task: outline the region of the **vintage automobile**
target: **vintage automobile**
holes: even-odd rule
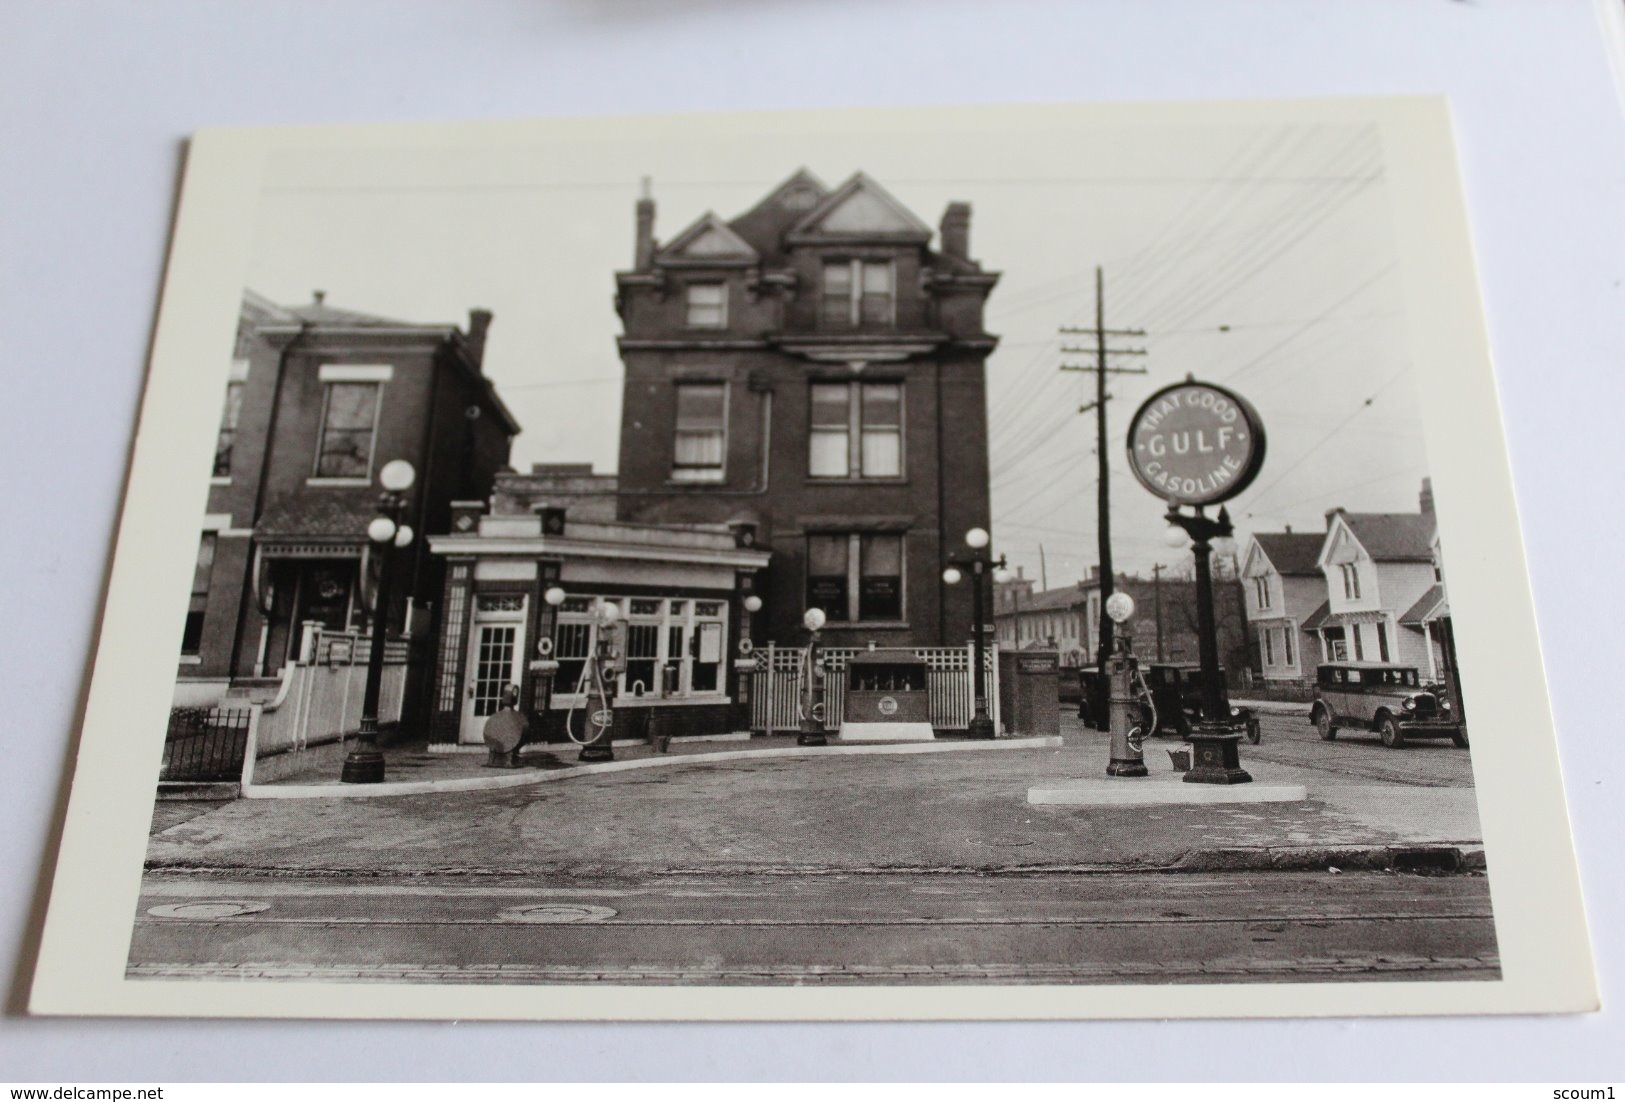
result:
[[[1376,731],[1385,747],[1399,748],[1412,738],[1450,738],[1456,746],[1466,747],[1467,738],[1459,722],[1452,717],[1449,703],[1423,685],[1416,667],[1377,663],[1336,663],[1319,665],[1310,719],[1323,740],[1333,740],[1342,727]]]
[[[1188,737],[1193,723],[1201,717],[1202,677],[1199,665],[1192,663],[1150,663],[1141,667],[1141,674],[1156,714],[1156,729],[1150,734]],[[1223,668],[1219,672],[1223,702],[1232,721],[1244,724],[1246,737],[1256,745],[1261,739],[1260,720],[1250,709],[1230,706],[1225,685]]]

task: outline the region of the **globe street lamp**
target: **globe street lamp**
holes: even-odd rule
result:
[[[973,654],[974,714],[969,723],[968,737],[975,739],[993,739],[996,735],[995,726],[989,714],[986,692],[983,586],[985,576],[991,573],[996,582],[1008,582],[1010,576],[1004,555],[994,560],[988,551],[991,536],[984,528],[976,527],[966,532],[965,541],[973,553],[963,558],[950,558],[941,578],[948,585],[957,585],[968,571],[972,578],[974,635],[973,640]]]
[[[341,766],[341,783],[381,783],[385,776],[385,761],[377,742],[379,704],[391,594],[394,550],[409,547],[415,535],[410,526],[400,523],[406,504],[405,494],[415,482],[415,468],[403,458],[385,464],[378,475],[384,491],[378,499],[379,514],[368,523],[367,536],[376,548],[380,562],[379,574],[371,620],[371,640],[360,722],[355,743]]]
[[[804,613],[803,624],[809,633],[809,641],[803,659],[803,680],[797,746],[825,746],[827,742],[822,712],[821,687],[817,683],[824,675],[819,647],[819,633],[826,622],[826,614],[820,608],[810,608]]]

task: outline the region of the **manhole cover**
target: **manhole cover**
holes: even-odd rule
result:
[[[1032,839],[1012,838],[968,838],[967,842],[973,845],[989,847],[1021,847],[1035,844]]]
[[[256,913],[268,909],[269,903],[255,901],[233,900],[197,900],[188,902],[159,905],[149,908],[147,913],[151,916],[162,918],[204,920],[234,917]]]
[[[618,912],[612,908],[595,905],[572,903],[543,903],[505,908],[498,916],[499,921],[558,924],[599,922],[615,916]]]

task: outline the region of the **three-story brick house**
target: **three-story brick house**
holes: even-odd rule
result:
[[[947,588],[940,578],[948,557],[964,553],[964,532],[990,523],[984,362],[997,341],[983,329],[983,305],[997,278],[969,256],[969,204],[948,204],[934,249],[932,229],[861,172],[833,190],[802,170],[732,221],[708,213],[667,242],[656,241],[654,200],[638,201],[634,266],[617,275],[617,306],[625,330],[618,344],[625,369],[617,499],[622,522],[732,525],[744,541],[771,552],[758,635],[783,642],[799,641],[805,608],[822,608],[831,646],[961,644],[972,634],[969,587]]]

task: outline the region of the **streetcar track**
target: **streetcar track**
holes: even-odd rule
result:
[[[573,965],[430,965],[401,963],[363,966],[292,965],[278,962],[219,963],[147,963],[128,966],[126,976],[133,979],[216,979],[225,980],[397,982],[508,984],[540,983],[779,984],[783,985],[971,982],[989,984],[1102,983],[1129,981],[1283,982],[1296,978],[1366,980],[1375,976],[1396,979],[1415,974],[1458,976],[1482,982],[1500,977],[1499,956],[1431,957],[1388,955],[1289,960],[1271,958],[1219,961],[1104,962],[1052,964],[798,965],[748,965],[696,967]]]
[[[555,923],[538,923],[497,917],[461,918],[330,917],[268,917],[261,914],[219,919],[160,918],[138,917],[136,925],[164,927],[177,925],[244,928],[254,926],[403,926],[426,927],[476,925],[589,929],[688,927],[918,927],[941,926],[996,927],[1009,926],[1074,927],[1194,926],[1297,923],[1301,925],[1412,922],[1488,921],[1494,918],[1489,911],[1430,914],[1389,913],[1345,915],[1177,916],[1102,918],[1024,917],[1000,918],[951,917],[939,918],[853,918],[849,919],[779,918],[614,919]]]

